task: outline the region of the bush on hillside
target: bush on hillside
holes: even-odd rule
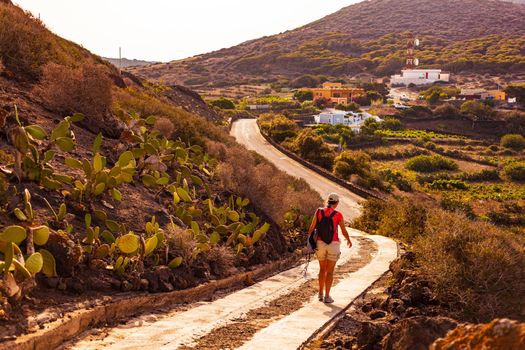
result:
[[[86,122],[90,122],[95,128],[98,123],[103,125],[106,117],[111,114],[112,102],[112,84],[103,67],[87,64],[77,69],[72,69],[68,67],[52,63],[44,66],[40,89],[40,94],[43,98],[50,109],[63,115],[69,115],[75,113],[83,113],[86,117]]]
[[[506,130],[510,133],[518,133],[522,135],[523,136],[525,136],[525,113],[521,112],[515,111],[508,116],[506,120]]]
[[[353,226],[368,233],[376,233],[400,239],[407,243],[411,243],[411,249],[416,255],[416,270],[429,280],[431,289],[442,303],[449,306],[451,315],[465,321],[483,321],[498,317],[509,317],[523,320],[525,317],[522,313],[523,303],[522,297],[525,293],[525,281],[523,277],[523,266],[525,266],[525,238],[499,228],[491,224],[467,219],[463,214],[447,212],[438,208],[415,203],[407,199],[403,200],[391,199],[387,201],[371,200],[365,203],[362,216],[354,221]]]
[[[298,127],[293,120],[287,118],[283,115],[276,115],[268,113],[261,115],[259,119],[259,123],[262,129],[271,137],[276,141],[280,143],[284,141],[288,138],[294,138],[297,134]]]
[[[300,102],[311,101],[313,101],[313,95],[312,91],[308,90],[299,90],[294,93],[294,98]]]
[[[337,176],[343,179],[348,180],[351,175],[358,175],[364,178],[368,176],[371,170],[371,160],[370,156],[366,153],[362,151],[344,151],[334,159],[333,173]]]
[[[517,162],[507,165],[503,170],[505,174],[506,175],[511,179],[515,181],[525,181],[525,162]]]
[[[211,106],[219,108],[228,110],[235,109],[235,104],[230,100],[226,98],[222,97],[221,98],[214,100],[210,102]]]
[[[304,159],[328,170],[332,170],[333,163],[335,156],[333,151],[324,141],[322,137],[318,135],[311,129],[304,129],[294,140],[291,145],[292,149]]]
[[[519,151],[525,149],[525,139],[522,135],[516,134],[509,134],[502,137],[500,143],[502,147],[508,148]]]
[[[460,109],[461,113],[462,113],[476,120],[490,120],[494,115],[494,110],[489,106],[481,102],[477,101],[466,101],[461,105]]]
[[[444,118],[448,118],[452,119],[456,118],[460,116],[460,112],[458,108],[452,104],[444,104],[437,107],[433,110],[434,115]]]
[[[398,119],[393,117],[386,117],[380,125],[381,130],[382,129],[395,130],[403,130],[404,126],[402,122]]]
[[[43,65],[48,62],[52,53],[51,49],[52,45],[49,39],[49,34],[40,20],[35,18],[28,13],[24,13],[21,9],[11,6],[0,4],[0,60],[8,70],[20,76],[32,79],[36,79],[40,76]]]
[[[405,199],[400,206],[396,200],[391,199],[387,201],[383,201],[372,199],[364,203],[362,215],[352,223],[352,227],[370,234],[377,234],[391,237],[402,240],[409,243],[413,242],[424,233],[425,224],[427,219],[427,208]]]
[[[291,208],[296,210],[303,216],[311,215],[322,202],[320,196],[315,192],[302,180],[297,179],[277,170],[274,166],[253,152],[249,152],[244,148],[238,145],[226,145],[213,141],[207,141],[208,152],[222,162],[218,167],[217,174],[220,181],[225,188],[238,194],[249,198],[253,205],[263,211],[275,222],[282,226],[286,214]]]
[[[444,170],[457,170],[458,168],[457,163],[450,159],[437,155],[432,156],[426,155],[419,155],[408,160],[405,165],[406,168],[413,171],[427,173],[439,171]]]
[[[417,241],[414,247],[421,270],[432,282],[438,298],[451,306],[451,312],[461,318],[471,321],[487,321],[497,317],[509,317],[523,320],[525,318],[521,311],[523,307],[522,298],[525,292],[525,281],[523,277],[523,267],[525,263],[525,239],[486,223],[468,220],[463,214],[443,212],[435,209],[429,216],[424,235]]]

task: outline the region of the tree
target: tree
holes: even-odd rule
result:
[[[331,100],[329,98],[323,97],[319,97],[314,100],[314,105],[319,108],[322,109],[326,108],[332,104]]]
[[[370,156],[366,153],[362,151],[345,151],[335,158],[334,163],[333,172],[335,175],[344,179],[348,179],[352,175],[358,175],[364,178],[367,177],[370,172],[371,168],[371,160]]]
[[[318,135],[311,129],[304,129],[295,139],[292,145],[293,148],[302,158],[320,166],[326,169],[331,169],[333,164],[334,155],[331,149],[324,141],[322,137]]]
[[[443,104],[435,108],[433,112],[436,116],[444,117],[449,118],[454,118],[459,117],[460,113],[457,107],[452,104],[446,103],[448,104]]]
[[[272,120],[269,127],[269,133],[272,138],[278,142],[282,142],[288,138],[292,138],[296,136],[297,125],[291,120],[287,118],[283,115],[276,115]]]
[[[360,130],[362,135],[373,135],[380,127],[380,123],[376,121],[376,120],[372,118],[367,118],[362,125]]]
[[[426,97],[427,102],[432,105],[437,104],[435,103],[439,102],[441,95],[438,91],[435,91]]]
[[[491,107],[483,103],[476,101],[467,101],[463,103],[460,109],[461,113],[468,115],[472,117],[477,120],[488,120],[495,114]]]
[[[223,97],[220,98],[212,101],[210,103],[213,107],[217,107],[221,109],[235,109],[235,104],[230,100]]]
[[[313,92],[309,90],[299,90],[295,92],[294,97],[294,98],[300,102],[311,101],[313,100]]]

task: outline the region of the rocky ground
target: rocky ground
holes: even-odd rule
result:
[[[350,307],[343,317],[325,337],[309,344],[306,348],[310,350],[327,349],[382,350],[398,350],[402,349],[413,350],[466,350],[488,349],[495,350],[525,349],[525,325],[511,320],[495,320],[491,323],[482,325],[462,324],[452,318],[444,316],[449,314],[447,306],[442,304],[434,297],[428,282],[405,267],[413,258],[412,253],[405,253],[402,257],[391,264],[390,271],[378,281]]]

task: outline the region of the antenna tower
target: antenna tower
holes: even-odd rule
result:
[[[414,54],[415,47],[419,46],[420,42],[418,38],[414,36],[415,35],[411,32],[407,34],[407,51],[406,66],[404,66],[408,69],[412,69],[417,66],[419,65],[419,61],[415,56],[415,52]]]

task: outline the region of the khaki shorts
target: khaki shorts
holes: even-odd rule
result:
[[[341,253],[340,248],[340,241],[333,241],[329,244],[326,244],[325,242],[318,240],[317,243],[316,255],[319,261],[329,260],[330,261],[337,261],[339,258]]]

